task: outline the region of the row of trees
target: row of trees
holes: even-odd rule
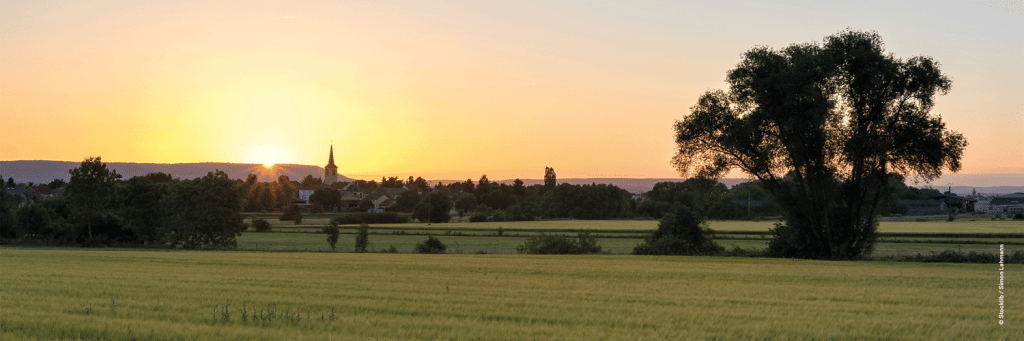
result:
[[[17,208],[11,196],[4,191],[0,196],[0,238],[17,238],[69,245],[86,245],[139,244],[191,248],[208,247],[231,247],[236,245],[235,238],[246,229],[241,212],[244,192],[242,186],[222,171],[211,172],[200,178],[189,180],[171,180],[168,174],[156,173],[123,180],[117,172],[106,168],[99,156],[83,160],[80,167],[70,170],[71,178],[64,196],[37,201]]]

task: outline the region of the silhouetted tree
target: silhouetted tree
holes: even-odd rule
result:
[[[192,180],[184,180],[172,183],[167,194],[161,203],[168,215],[164,225],[167,232],[168,243],[172,246],[181,246],[185,248],[196,248],[205,246],[224,247],[236,247],[236,239],[246,228],[241,214],[242,196],[242,189],[236,181],[231,181],[223,171],[209,172],[206,176]]]
[[[308,202],[317,204],[329,211],[340,205],[341,195],[339,191],[329,188],[322,188],[314,191],[310,196]]]
[[[463,193],[455,202],[455,207],[457,210],[460,217],[462,217],[466,212],[471,211],[475,209],[477,205],[477,201],[475,197],[472,193]]]
[[[956,173],[967,142],[961,134],[946,130],[941,118],[929,115],[936,94],[948,93],[951,83],[932,58],[920,56],[904,60],[884,52],[881,36],[873,32],[846,31],[825,38],[822,44],[795,44],[780,50],[759,46],[746,52],[738,66],[728,73],[729,91],[710,91],[701,96],[689,116],[675,124],[678,152],[672,162],[683,176],[716,179],[737,168],[760,180],[765,189],[778,201],[786,223],[775,230],[775,237],[768,246],[770,255],[786,257],[848,259],[870,251],[874,245],[880,199],[885,195],[890,173],[913,174],[927,180],[936,179],[945,168]]]
[[[552,190],[556,187],[557,181],[555,172],[553,168],[549,167],[545,167],[544,186],[546,190]]]
[[[58,189],[66,185],[66,182],[62,179],[55,179],[46,185],[48,186],[47,187],[54,189]]]
[[[77,217],[86,221],[89,239],[93,238],[92,223],[94,219],[108,212],[111,207],[111,202],[115,194],[115,181],[122,176],[115,171],[108,170],[105,163],[101,162],[101,157],[91,157],[84,160],[79,167],[70,170],[71,178],[67,189],[67,193],[72,210]]]
[[[166,174],[162,172],[158,172],[154,173],[149,173],[144,177],[154,183],[170,183],[173,179],[170,174]],[[254,178],[256,176],[251,176]]]

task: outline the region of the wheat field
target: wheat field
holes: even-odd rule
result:
[[[998,325],[997,265],[811,261],[770,259],[683,257],[367,254],[335,253],[282,253],[223,251],[172,251],[24,249],[0,248],[2,272],[0,279],[0,332],[5,340],[541,340],[681,340],[692,339],[751,340],[772,339],[911,340],[964,339],[1009,340],[1024,335],[1024,324],[1018,309],[1024,302],[1019,277],[1022,265],[1007,265],[1005,325]]]

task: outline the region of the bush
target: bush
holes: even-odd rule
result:
[[[340,225],[351,225],[364,223],[371,224],[409,223],[408,217],[406,216],[391,212],[387,212],[383,213],[348,213],[334,217],[331,222]]]
[[[540,235],[529,238],[522,244],[517,247],[517,252],[524,254],[593,254],[601,252],[601,247],[597,244],[596,237],[591,236],[589,232],[580,231],[577,240],[567,236],[549,235],[542,233]]]
[[[355,239],[355,252],[366,252],[368,245],[368,226],[365,222],[361,223],[357,231],[357,235]]]
[[[289,221],[294,220],[297,218],[301,219],[301,208],[294,204],[287,207],[284,211],[279,217],[280,220],[285,221]]]
[[[267,220],[260,218],[253,218],[251,222],[251,226],[255,232],[267,232],[271,231],[271,226]]]
[[[507,214],[502,210],[495,210],[491,216],[490,215],[489,221],[500,222],[504,222],[509,221]]]
[[[1013,220],[1024,220],[1024,213],[1018,213],[1013,216]]]
[[[476,214],[472,216],[469,219],[470,222],[487,222],[488,220],[487,216],[482,214]]]
[[[415,247],[416,252],[423,254],[441,254],[445,253],[446,245],[442,243],[439,239],[437,239],[432,236],[428,236],[427,240],[421,243],[417,243]]]
[[[665,214],[659,222],[658,229],[646,238],[644,242],[634,248],[633,254],[642,255],[704,255],[721,253],[724,249],[713,241],[713,232],[707,227],[705,222],[697,217],[688,207],[680,205],[672,212]]]
[[[336,247],[336,244],[339,239],[340,235],[340,229],[337,224],[331,224],[325,226],[323,232],[327,234],[327,241],[331,247],[331,250],[334,251]]]

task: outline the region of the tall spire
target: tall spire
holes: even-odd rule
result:
[[[329,161],[327,165],[328,167],[333,166],[335,166],[334,162],[333,149],[333,142],[330,149],[329,160]]]

